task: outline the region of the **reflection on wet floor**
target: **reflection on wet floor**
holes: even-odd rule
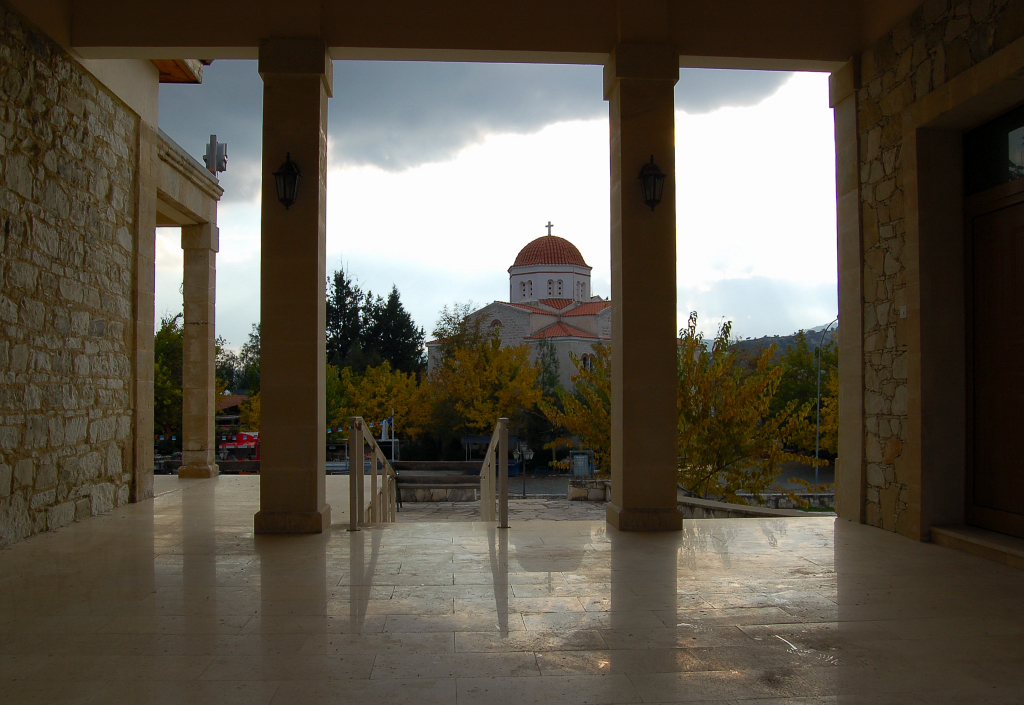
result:
[[[606,513],[606,506],[605,502],[571,501],[567,499],[509,498],[509,515],[511,520],[537,520],[556,521],[593,520],[604,521]],[[432,521],[468,521],[475,522],[480,520],[480,502],[405,502],[398,514],[398,521],[402,523]]]
[[[6,703],[507,703],[932,703],[1021,703],[1024,690],[1024,572],[830,517],[688,521],[681,533],[621,534],[598,521],[515,521],[507,532],[477,521],[401,523],[350,533],[337,524],[323,536],[252,536],[251,525],[258,489],[256,478],[222,478],[204,483],[174,484],[153,503],[134,505],[0,551],[0,700]]]

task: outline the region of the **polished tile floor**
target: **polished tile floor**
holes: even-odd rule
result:
[[[318,536],[254,537],[250,529],[258,494],[258,477],[224,477],[211,481],[161,480],[157,500],[123,508],[0,551],[0,703],[246,703],[515,704],[691,702],[785,704],[805,703],[994,704],[1024,703],[1024,571],[831,518],[690,521],[681,534],[619,534],[600,521],[515,521],[508,532],[475,522],[403,523],[349,534],[341,525]],[[328,498],[342,509],[343,487],[333,478]]]

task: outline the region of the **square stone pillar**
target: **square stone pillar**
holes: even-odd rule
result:
[[[683,522],[677,509],[676,278],[676,219],[675,196],[674,87],[679,75],[677,50],[670,46],[658,44],[618,44],[605,67],[604,92],[610,107],[612,314],[612,469],[612,495],[606,511],[609,523],[621,530],[680,530]],[[651,156],[667,177],[662,201],[653,211],[644,202],[638,175]]]
[[[261,307],[261,448],[260,509],[254,520],[256,533],[311,533],[324,531],[330,525],[330,509],[325,500],[325,299],[327,102],[332,90],[332,63],[320,39],[270,39],[260,42],[259,71],[264,83],[263,116]],[[302,173],[295,200],[288,210],[278,200],[274,175],[289,154]]]
[[[183,299],[184,305],[183,379],[183,462],[178,474],[179,478],[210,478],[219,474],[216,457],[215,423],[216,401],[215,338],[216,254],[219,249],[219,233],[216,224],[206,223],[198,225],[181,227],[181,243],[184,253]]]
[[[130,501],[137,502],[153,497],[154,451],[154,392],[155,274],[155,241],[157,188],[158,134],[155,128],[140,119],[138,149],[138,187],[135,194],[136,220],[134,236],[134,255],[132,259],[133,301],[132,362],[134,370],[133,391],[133,463]]]
[[[865,425],[863,401],[865,364],[863,331],[864,293],[863,229],[861,217],[859,143],[857,91],[860,86],[858,63],[852,60],[830,76],[830,104],[834,111],[834,126],[836,157],[837,228],[839,330],[839,379],[840,413],[838,438],[839,446],[835,475],[835,508],[840,517],[860,523],[864,521],[866,486],[864,457]]]

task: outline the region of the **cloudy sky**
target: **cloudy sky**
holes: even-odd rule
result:
[[[327,272],[346,267],[365,289],[384,294],[395,283],[418,325],[431,331],[441,306],[456,301],[484,303],[509,297],[507,268],[525,243],[544,234],[547,221],[555,223],[554,233],[573,241],[593,268],[593,292],[610,296],[607,104],[602,100],[601,67],[380,62],[335,62],[335,94],[329,105]],[[831,112],[828,108],[826,75],[683,69],[677,87],[678,307],[680,324],[696,309],[707,329],[728,317],[739,336],[783,334],[829,322],[836,312],[834,165]],[[218,210],[222,246],[218,257],[217,328],[234,347],[242,343],[259,310],[259,191],[261,84],[254,61],[218,61],[206,69],[202,86],[161,86],[160,127],[200,160],[210,133],[229,144],[229,170],[220,176],[225,193]],[[181,250],[178,230],[160,229],[157,246],[157,315],[181,311]]]

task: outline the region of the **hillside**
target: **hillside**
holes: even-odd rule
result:
[[[788,335],[768,336],[735,341],[731,346],[729,350],[747,353],[754,353],[774,343],[777,347],[779,354],[795,343],[799,332]],[[812,350],[817,348],[821,339],[821,333],[825,326],[820,326],[815,329],[809,329],[804,331],[809,346]],[[834,326],[826,335],[823,342],[827,343],[837,338],[838,332],[838,326]]]

